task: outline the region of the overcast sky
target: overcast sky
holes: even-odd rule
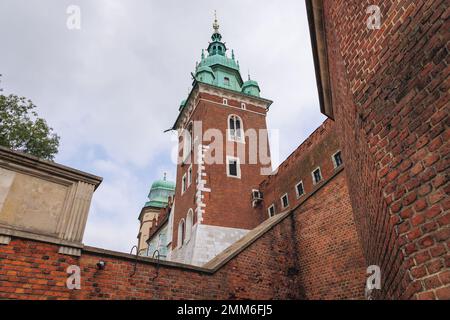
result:
[[[212,32],[213,12],[217,10],[221,33],[229,49],[233,49],[240,64],[242,76],[246,78],[248,69],[261,88],[261,95],[274,101],[267,118],[269,129],[279,129],[279,158],[283,160],[326,119],[320,114],[304,0],[273,1],[251,0],[218,1],[94,0],[79,1],[47,0],[36,1],[22,0],[0,0],[0,69],[4,94],[14,93],[31,99],[37,106],[39,115],[45,118],[61,137],[60,149],[55,161],[105,178],[94,195],[84,239],[84,244],[127,252],[137,242],[138,216],[147,196],[151,182],[167,173],[170,180],[175,178],[175,166],[171,160],[173,137],[163,131],[172,125],[177,115],[180,101],[186,98],[192,81],[190,75],[200,57],[202,48],[206,48]],[[68,30],[66,8],[76,4],[81,10],[81,30]]]

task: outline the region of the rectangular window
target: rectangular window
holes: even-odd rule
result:
[[[224,77],[224,85],[229,86],[230,84],[230,79],[228,77]]]
[[[312,173],[313,183],[316,184],[322,180],[322,177],[320,168],[315,169]]]
[[[246,108],[246,104],[245,103],[241,103],[241,108],[245,110]]]
[[[187,177],[187,186],[189,187],[191,185],[192,181],[192,164],[191,164],[188,170]]]
[[[223,104],[226,105],[228,105],[228,100],[224,98],[223,100]]]
[[[181,192],[182,191],[181,193],[183,194],[186,190],[187,186],[186,181],[187,177],[186,179],[186,174],[184,174],[182,178],[182,188]]]
[[[275,214],[275,206],[273,203],[268,209],[268,213],[269,217],[273,217]]]
[[[283,209],[288,207],[289,206],[288,195],[287,193],[281,197],[281,201],[282,207]]]
[[[340,167],[343,163],[342,157],[341,156],[341,152],[340,151],[336,152],[332,157],[334,166],[334,168],[336,168]]]
[[[227,156],[227,176],[232,177],[239,178],[241,177],[240,166],[240,162],[238,158]]]
[[[297,198],[298,198],[304,194],[304,189],[303,182],[301,181],[295,186],[296,190]]]

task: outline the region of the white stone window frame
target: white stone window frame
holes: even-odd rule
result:
[[[331,156],[334,168],[335,169],[336,169],[342,166],[343,164],[342,154],[341,150],[336,151],[332,156]],[[335,157],[338,154],[340,154],[341,160],[341,164],[339,166],[337,165]]]
[[[269,206],[267,210],[268,210],[268,214],[269,218],[273,216],[275,215],[275,204],[271,204],[273,205]],[[273,215],[271,213],[271,209],[273,209]]]
[[[181,248],[184,245],[186,236],[186,223],[184,218],[182,219],[181,219],[178,225],[178,229],[177,244],[177,248]],[[184,239],[182,239],[182,238],[183,232],[184,232]],[[183,230],[184,228],[184,231]]]
[[[301,179],[295,186],[295,190],[297,198],[297,199],[300,198],[300,197],[305,195],[305,191],[303,182]],[[299,194],[298,190],[298,186],[301,185],[302,185],[302,187],[303,193],[301,194]]]
[[[231,141],[241,143],[245,143],[245,138],[243,121],[241,117],[236,114],[230,114],[227,119],[227,136],[229,141]],[[240,133],[241,131],[240,137],[241,138],[237,139],[236,130],[236,121],[239,120],[240,124]],[[235,117],[234,123],[235,125],[234,131],[234,135],[231,134],[230,121],[231,117]]]
[[[323,180],[323,176],[321,172],[320,166],[316,168],[311,172],[313,183],[315,185],[316,185],[322,181]],[[320,175],[320,180],[316,181],[314,173],[315,172],[318,170]]]
[[[185,189],[189,188],[192,183],[192,177],[193,169],[192,164],[191,164],[188,169],[187,172],[187,188]]]
[[[181,184],[181,195],[183,195],[187,190],[187,173],[184,173],[182,177]]]
[[[241,105],[241,109],[246,110],[246,103],[242,102]]]
[[[286,193],[280,197],[281,205],[282,209],[285,209],[289,207],[289,200],[288,193]],[[286,207],[284,204],[283,198],[286,197],[287,203]]]
[[[224,105],[228,105],[228,99],[227,98],[223,98],[222,104]]]
[[[191,207],[188,211],[186,218],[185,225],[185,237],[184,242],[185,244],[189,242],[191,238],[192,231],[193,225],[193,221],[194,215],[193,210]]]
[[[241,179],[240,158],[239,160],[239,157],[230,156],[226,156],[226,169],[227,177],[239,179]],[[234,175],[230,175],[230,160],[232,160],[236,161],[236,171],[237,175],[235,177]]]

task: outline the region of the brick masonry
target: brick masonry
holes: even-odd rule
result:
[[[450,138],[449,119],[449,13],[448,2],[440,0],[425,1],[324,1],[324,15],[328,52],[334,115],[339,129],[339,135],[345,158],[349,190],[357,227],[367,264],[378,264],[382,270],[382,289],[378,294],[378,298],[429,299],[450,299],[449,260],[450,231],[449,209],[450,205],[448,175]],[[371,30],[366,27],[367,15],[364,10],[370,5],[377,5],[381,8],[382,20],[381,30]]]
[[[150,259],[139,258],[136,267],[136,274],[131,277],[135,262],[132,256],[87,248],[83,250],[81,257],[74,257],[58,254],[58,246],[14,237],[9,245],[0,245],[0,298],[17,299],[274,299],[363,298],[365,279],[365,268],[352,217],[347,190],[345,186],[345,173],[342,171],[320,188],[297,209],[216,271],[209,271],[183,265],[172,265],[162,262],[159,266]],[[67,277],[66,270],[69,265],[78,265],[81,269],[81,290],[68,290],[65,285]],[[97,270],[96,265],[101,260],[106,262],[105,270]]]

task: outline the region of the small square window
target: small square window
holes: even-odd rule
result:
[[[275,206],[273,203],[268,209],[268,213],[269,217],[273,217],[275,214]]]
[[[333,163],[335,168],[336,168],[340,167],[343,163],[342,156],[341,157],[341,152],[339,151],[333,155]]]
[[[282,207],[283,209],[288,207],[289,206],[288,195],[289,194],[286,194],[281,197],[281,201]]]
[[[314,184],[316,184],[322,180],[322,177],[320,168],[315,169],[312,173],[313,181]]]
[[[226,105],[228,105],[228,100],[224,98],[223,100],[223,104]]]
[[[227,175],[230,177],[240,178],[241,173],[240,170],[240,166],[239,159],[237,158],[231,157],[227,157]]]
[[[296,191],[297,197],[299,197],[303,195],[304,193],[304,188],[303,183],[301,180],[296,186]]]
[[[230,79],[228,77],[224,77],[224,85],[229,86],[230,84]]]

